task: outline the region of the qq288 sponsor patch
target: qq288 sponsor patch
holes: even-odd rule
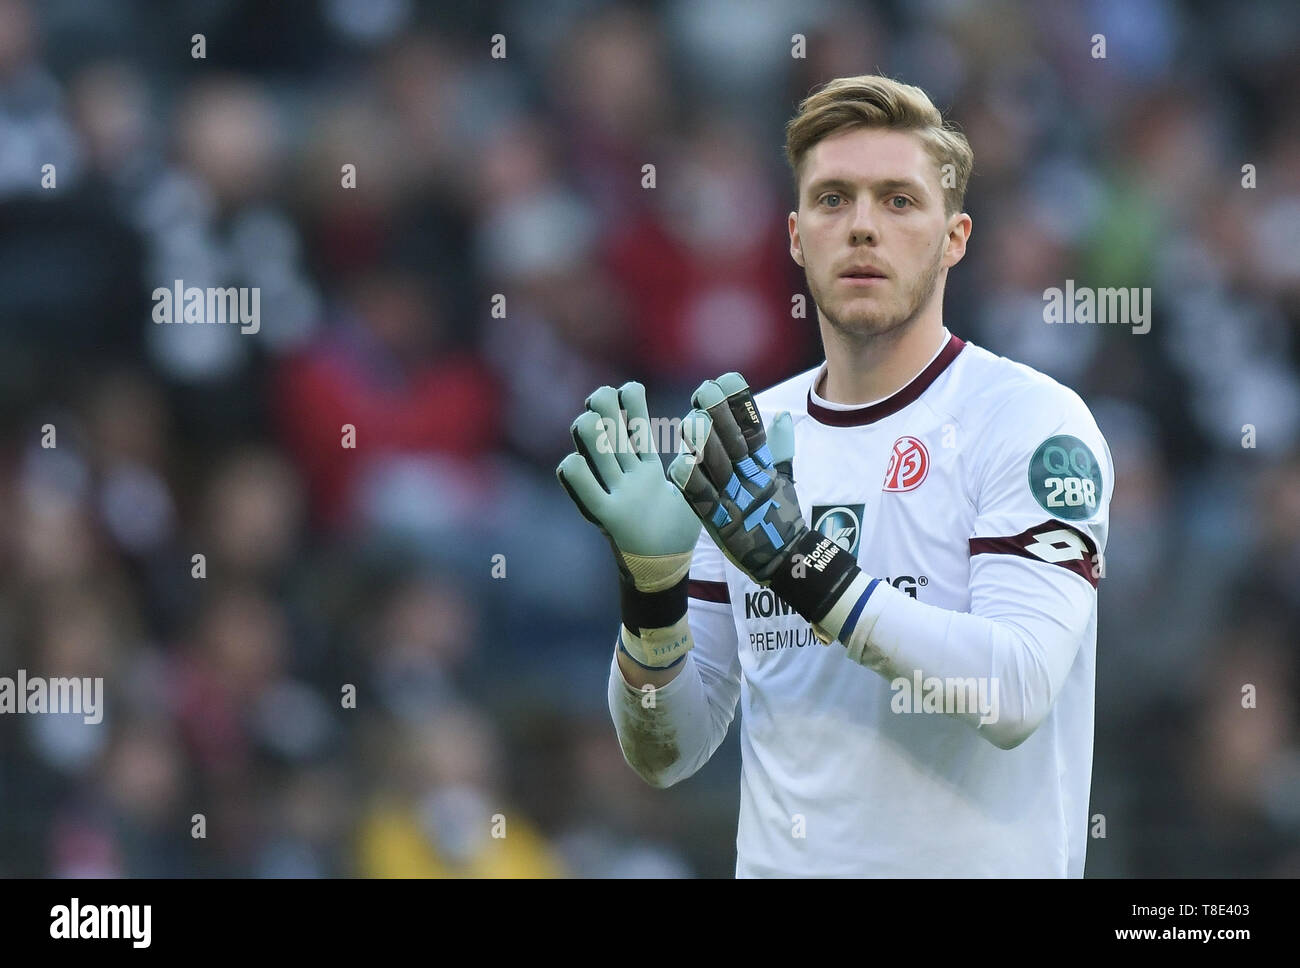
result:
[[[1071,435],[1056,435],[1046,440],[1038,447],[1030,461],[1029,470],[1029,487],[1037,503],[1053,517],[1069,520],[1084,520],[1094,515],[1102,496],[1102,480],[1099,464],[1088,446],[1078,438]]]

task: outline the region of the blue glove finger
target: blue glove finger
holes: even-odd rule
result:
[[[742,432],[734,417],[724,389],[717,381],[710,380],[705,382],[693,393],[692,400],[695,407],[707,413],[731,463],[742,461],[750,454]]]
[[[682,423],[682,438],[684,448],[694,455],[703,473],[715,489],[721,491],[735,475],[733,463],[717,432],[716,428],[708,414],[701,409],[694,409],[687,414]]]
[[[682,452],[674,458],[668,469],[668,477],[678,488],[696,516],[703,522],[709,522],[716,527],[732,519],[720,502],[718,492],[708,478],[695,454]]]

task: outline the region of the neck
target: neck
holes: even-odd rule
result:
[[[932,319],[918,318],[911,323],[884,334],[864,338],[842,334],[821,319],[820,326],[827,363],[826,373],[821,386],[816,387],[817,394],[829,402],[850,405],[871,403],[894,394],[917,376],[937,353],[947,338],[941,319],[937,315]]]

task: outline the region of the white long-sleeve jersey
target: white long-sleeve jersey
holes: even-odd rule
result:
[[[1102,573],[1113,472],[1110,450],[1079,395],[1039,372],[949,335],[934,359],[904,388],[873,404],[847,408],[818,396],[825,363],[755,396],[765,424],[788,409],[795,429],[794,476],[803,516],[810,526],[840,542],[878,583],[853,619],[859,633],[870,628],[861,662],[851,660],[843,643],[820,644],[806,620],[730,564],[703,531],[691,564],[688,620],[694,644],[675,680],[649,694],[628,684],[614,659],[609,680],[609,706],[625,758],[651,785],[666,787],[694,774],[720,745],[741,703],[741,773],[736,876],[1083,876],[1093,745],[1097,583]]]

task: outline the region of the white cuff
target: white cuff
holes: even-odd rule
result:
[[[687,615],[683,615],[674,625],[665,628],[643,629],[641,635],[634,634],[626,625],[620,626],[620,642],[632,659],[643,666],[655,669],[667,668],[683,658],[694,646]]]

